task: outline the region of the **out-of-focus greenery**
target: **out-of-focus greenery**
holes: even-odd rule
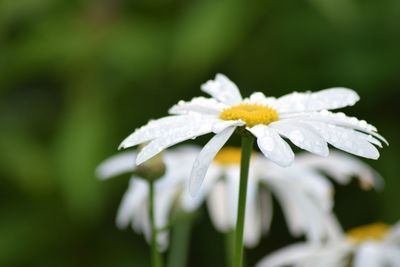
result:
[[[361,96],[361,102],[345,111],[374,123],[391,144],[384,148],[378,161],[369,161],[386,179],[386,189],[381,192],[362,192],[355,182],[348,187],[337,187],[335,208],[345,228],[378,220],[393,223],[400,218],[398,206],[400,185],[398,178],[400,145],[399,137],[400,57],[400,1],[396,0],[312,0],[220,1],[140,0],[134,1],[112,0],[0,0],[0,199],[0,266],[148,266],[147,246],[142,237],[129,230],[120,232],[114,225],[114,217],[121,197],[128,183],[128,176],[104,182],[94,179],[94,169],[101,160],[116,152],[116,147],[125,136],[149,119],[165,115],[168,108],[179,99],[189,99],[200,94],[199,85],[219,72],[225,73],[239,85],[244,96],[257,89],[276,96],[296,90],[316,90],[334,86],[353,87]],[[193,238],[190,249],[190,266],[222,266],[224,259],[223,237],[214,231],[204,210],[192,229]],[[271,233],[258,248],[247,251],[247,260],[251,265],[268,252],[292,241],[277,208]],[[198,139],[197,143],[204,144],[206,137]]]

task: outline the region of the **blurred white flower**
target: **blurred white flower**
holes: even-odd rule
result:
[[[225,76],[218,73],[215,78],[202,85],[201,89],[213,98],[197,97],[188,102],[181,101],[170,109],[171,116],[152,121],[140,128],[130,135],[121,143],[120,147],[125,148],[151,141],[139,153],[136,160],[137,165],[144,162],[166,148],[186,140],[212,132],[216,134],[202,150],[195,161],[191,174],[189,190],[192,194],[196,194],[200,188],[209,166],[218,152],[232,135],[236,128],[241,127],[256,137],[258,146],[264,155],[272,161],[282,166],[289,166],[294,159],[294,153],[288,144],[281,136],[285,137],[298,147],[313,153],[324,156],[328,155],[328,143],[344,151],[363,157],[375,159],[379,158],[379,153],[374,145],[381,147],[381,141],[387,142],[376,132],[376,128],[364,121],[348,117],[342,113],[334,113],[327,111],[353,105],[360,99],[357,93],[352,90],[344,88],[334,88],[323,90],[318,92],[292,93],[279,98],[267,97],[261,92],[253,93],[250,97],[243,99],[237,86]]]
[[[345,235],[340,236],[340,237],[325,244],[320,244],[302,243],[291,245],[267,256],[258,263],[255,267],[274,267],[285,266],[308,267],[345,267],[349,266],[358,267],[400,267],[400,223],[392,227],[382,223],[378,223],[352,229]]]
[[[282,208],[291,235],[298,237],[304,234],[308,240],[316,242],[336,236],[340,230],[332,213],[333,201],[333,186],[329,180],[323,173],[327,174],[340,183],[348,183],[352,177],[358,177],[361,184],[375,187],[382,183],[380,176],[368,166],[355,158],[340,152],[331,152],[330,156],[326,158],[303,153],[298,155],[294,163],[289,167],[281,167],[268,160],[259,153],[253,152],[249,175],[245,222],[245,246],[250,247],[257,245],[263,234],[269,231],[273,214],[272,197],[273,194]],[[174,207],[189,213],[194,211],[206,200],[211,219],[215,227],[222,232],[227,232],[233,230],[236,224],[237,202],[239,187],[240,159],[240,148],[228,147],[221,149],[210,165],[204,185],[196,196],[192,197],[186,189],[192,165],[201,148],[185,145],[174,149],[166,150],[163,156],[167,170],[163,177],[156,181],[155,204],[155,215],[156,225],[159,230],[170,223],[171,211]],[[150,224],[148,214],[148,183],[139,177],[132,176],[129,187],[122,200],[117,217],[117,225],[121,228],[126,228],[131,222],[133,229],[137,232],[145,234],[147,240],[150,240]],[[97,175],[104,179],[116,176],[125,173],[132,173],[135,169],[136,152],[122,152],[104,161],[97,169]],[[164,249],[168,246],[168,231],[164,231],[158,235],[160,246]]]
[[[191,197],[185,187],[194,160],[199,151],[198,147],[186,146],[182,146],[176,149],[166,151],[163,155],[166,171],[163,177],[155,181],[155,220],[156,228],[159,229],[166,227],[170,223],[171,211],[175,206],[187,212],[191,212],[197,208],[201,203],[201,197]],[[141,177],[132,175],[128,189],[124,195],[118,211],[116,223],[119,228],[126,228],[130,223],[136,232],[144,234],[147,241],[150,242],[151,236],[151,226],[149,218],[149,187],[148,182]],[[100,164],[96,171],[97,175],[100,179],[106,179],[126,173],[132,173],[136,168],[135,159],[136,161],[136,152],[122,152],[106,160]],[[159,247],[164,251],[168,245],[168,229],[161,231],[158,235],[158,239]]]
[[[249,173],[245,223],[245,246],[250,247],[257,245],[263,233],[269,230],[273,212],[271,194],[275,196],[283,211],[290,233],[294,236],[305,234],[307,239],[312,242],[317,242],[337,236],[340,229],[332,212],[333,202],[333,186],[324,173],[340,183],[348,183],[352,177],[358,177],[361,184],[373,187],[381,185],[382,181],[379,175],[366,164],[344,153],[332,152],[330,156],[325,158],[303,153],[298,155],[292,166],[284,168],[274,164],[255,151],[252,155],[252,162]],[[210,216],[216,228],[224,233],[234,229],[236,222],[237,200],[239,188],[240,158],[240,148],[227,148],[222,149],[211,164],[206,177],[204,189],[199,192],[209,191],[207,200]]]

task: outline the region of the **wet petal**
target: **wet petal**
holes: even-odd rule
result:
[[[194,162],[189,182],[189,190],[192,195],[196,195],[199,190],[202,183],[207,172],[209,166],[214,158],[218,152],[228,140],[235,130],[235,127],[229,127],[224,130],[220,133],[214,136],[203,148]]]
[[[239,90],[237,86],[223,74],[217,74],[214,80],[210,80],[201,86],[202,90],[210,95],[217,100],[229,105],[233,105],[238,104],[242,101],[242,97]]]
[[[218,115],[224,108],[228,107],[224,104],[215,100],[215,99],[211,98],[199,97],[195,97],[197,98],[193,98],[191,101],[185,102],[187,101],[179,101],[178,104],[174,105],[169,111],[170,114],[178,114],[180,115],[198,113],[203,114],[214,115]]]
[[[316,92],[309,92],[301,93],[295,92],[278,98],[274,106],[280,113],[290,113],[308,111],[317,111],[325,109],[336,109],[348,106],[354,105],[359,99],[358,94],[354,91],[350,89],[337,87],[339,88],[332,88],[323,90]]]
[[[261,105],[268,106],[272,106],[275,104],[276,100],[276,98],[272,97],[267,97],[261,92],[256,92],[252,94],[251,93],[250,97],[245,99],[244,102],[248,103]]]
[[[178,128],[173,128],[165,129],[160,137],[152,141],[141,150],[137,157],[136,164],[138,165],[154,156],[159,153],[163,150],[167,148],[180,142],[200,136],[211,132],[213,123],[215,122],[215,119],[211,118],[208,119],[199,117],[197,120],[193,118],[194,119],[190,121],[186,121],[186,124],[181,126]]]
[[[324,139],[311,127],[309,125],[291,120],[284,120],[280,121],[274,122],[268,126],[277,130],[279,133],[287,138],[294,144],[299,147],[312,153],[326,157],[329,153],[328,145]]]
[[[329,124],[313,122],[314,123],[310,123],[306,122],[310,125],[329,143],[335,147],[342,150],[355,155],[367,158],[374,159],[379,158],[379,152],[376,147],[367,141],[362,134],[351,129],[348,129]]]
[[[203,203],[205,199],[210,197],[211,191],[214,187],[218,180],[222,176],[220,167],[213,164],[211,164],[208,169],[205,177],[204,182],[197,194],[193,197],[188,190],[184,190],[181,195],[181,204],[183,209],[188,212],[191,212],[198,208]],[[188,177],[190,177],[194,160],[195,160],[200,152],[200,148],[199,151],[195,156],[193,162],[185,166],[189,167],[189,171],[187,175],[184,176],[185,183],[183,184],[188,185]],[[183,164],[182,162],[180,168],[182,168]]]
[[[341,112],[335,113],[325,110],[321,110],[323,111],[317,112],[295,114],[281,115],[281,119],[292,119],[301,120],[313,123],[314,122],[320,122],[357,130],[368,134],[367,137],[368,141],[377,145],[381,147],[382,146],[379,140],[383,141],[384,143],[388,144],[385,138],[384,138],[375,131],[377,131],[376,127],[368,123],[364,120],[360,120],[355,117],[350,117]]]
[[[250,132],[256,136],[258,145],[263,154],[272,161],[281,166],[289,166],[293,162],[294,158],[294,154],[290,147],[279,135],[276,130],[272,129],[267,126],[263,125],[257,125],[249,129]]]
[[[167,131],[174,128],[178,128],[184,126],[189,122],[193,120],[199,120],[199,116],[180,115],[182,116],[171,116],[165,117],[155,120],[149,121],[146,125],[141,127],[137,129],[120,143],[119,149],[131,147],[140,144],[144,143],[157,138],[163,135]]]
[[[225,120],[220,120],[216,122],[215,122],[212,127],[212,131],[217,134],[224,130],[225,129],[229,127],[234,127],[241,126],[245,125],[245,123],[241,121],[237,121],[231,120],[227,121]]]

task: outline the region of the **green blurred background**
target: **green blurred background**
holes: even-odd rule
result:
[[[93,170],[101,160],[115,153],[119,142],[137,127],[150,119],[165,115],[168,108],[180,99],[188,99],[201,94],[198,86],[219,72],[224,73],[238,84],[244,96],[258,89],[275,97],[292,91],[316,90],[334,86],[345,86],[355,89],[362,97],[356,106],[344,110],[349,114],[368,120],[389,140],[390,146],[383,149],[379,161],[367,161],[385,177],[386,185],[384,192],[362,192],[354,181],[350,186],[337,188],[335,209],[345,228],[377,220],[393,223],[400,218],[398,166],[400,147],[399,135],[400,59],[400,0],[306,0],[226,1],[140,0],[134,1],[112,0],[0,0],[0,206],[0,266],[148,266],[147,243],[130,230],[120,231],[114,225],[114,219],[120,199],[128,183],[128,176],[104,182],[96,180]],[[190,266],[222,266],[224,262],[224,238],[212,228],[204,208],[194,224],[190,253]],[[267,252],[294,241],[289,236],[278,207],[271,234],[255,249],[247,251],[247,260],[250,266]],[[202,145],[208,136],[195,141]]]

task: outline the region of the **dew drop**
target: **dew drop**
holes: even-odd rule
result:
[[[304,135],[298,130],[293,130],[295,131],[291,131],[289,135],[290,139],[294,140],[293,141],[293,142],[297,142],[299,143],[304,141]]]
[[[265,150],[270,152],[274,150],[275,144],[274,140],[271,137],[267,136],[268,137],[263,137],[262,139],[262,143],[263,147]]]

